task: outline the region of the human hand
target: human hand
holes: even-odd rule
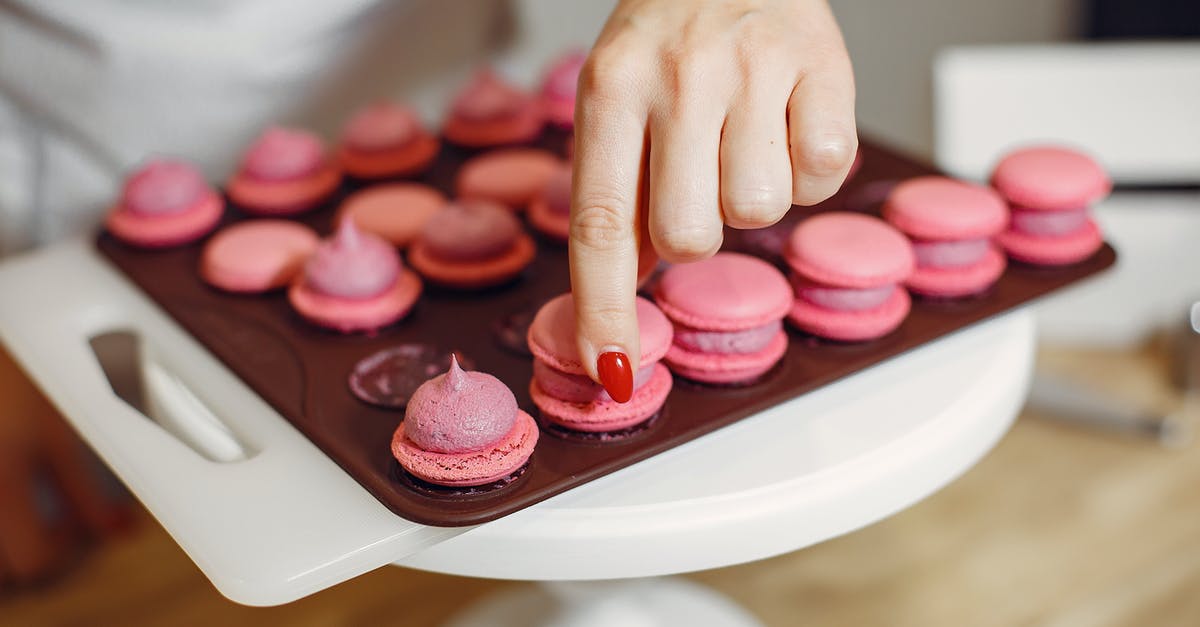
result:
[[[579,348],[586,369],[618,400],[629,395],[640,349],[634,301],[639,278],[651,272],[659,257],[675,263],[706,259],[721,246],[723,225],[741,229],[766,227],[781,219],[792,204],[813,205],[837,192],[857,152],[852,69],[837,24],[825,0],[622,0],[615,8],[580,75],[576,114],[575,168],[570,239],[571,278],[576,307]]]
[[[76,436],[33,387],[0,347],[0,590],[9,584],[25,584],[42,580],[61,569],[89,536],[106,536],[124,527],[129,520],[127,504],[115,502],[97,480],[97,466]],[[46,512],[47,497],[61,505]]]

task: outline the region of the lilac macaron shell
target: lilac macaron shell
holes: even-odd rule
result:
[[[656,301],[667,316],[676,322],[695,329],[711,331],[738,331],[758,327],[783,318],[791,307],[792,293],[786,277],[775,267],[758,258],[738,253],[719,253],[703,261],[671,266],[663,273],[655,290]]]
[[[511,430],[518,413],[518,405],[510,389],[495,377],[487,373],[463,371],[453,359],[450,370],[422,384],[408,402],[404,418],[406,436],[423,450],[441,453],[462,453],[481,449],[498,441]]]
[[[771,369],[786,353],[788,346],[788,340],[786,332],[779,328],[771,337],[769,342],[760,350],[754,353],[734,354],[723,354],[704,351],[700,352],[691,351],[678,344],[673,345],[664,360],[675,374],[694,381],[715,384],[731,384],[746,383],[755,380]]]
[[[1086,207],[1107,196],[1113,186],[1111,180],[1100,164],[1084,153],[1067,148],[1052,146],[1035,146],[1011,152],[998,163],[992,174],[991,185],[1011,203],[1036,210],[1065,210]]]
[[[793,231],[785,251],[785,260],[794,271],[813,281],[837,287],[870,288],[901,282],[909,276],[915,266],[915,256],[908,238],[881,219],[862,214],[846,212],[827,212],[805,219]]]
[[[723,354],[749,354],[758,352],[767,347],[782,328],[782,320],[776,320],[761,326],[739,331],[708,331],[676,326],[674,338],[674,344],[688,351]]]
[[[911,292],[925,296],[939,298],[954,298],[972,295],[983,292],[996,282],[1004,272],[1007,264],[1004,255],[993,245],[989,245],[985,252],[975,263],[951,267],[918,266],[905,284]]]
[[[529,328],[528,339],[529,348],[533,355],[560,371],[572,374],[586,374],[576,343],[575,315],[573,297],[568,292],[549,301],[539,310]],[[640,353],[639,364],[648,364],[660,360],[666,353],[672,342],[673,330],[670,320],[652,303],[640,297],[635,300],[640,336]]]
[[[916,239],[940,241],[989,238],[1004,229],[1008,221],[1008,208],[1002,197],[988,187],[938,176],[924,176],[905,181],[891,190],[882,209],[883,217],[899,230]]]
[[[832,340],[852,342],[872,340],[883,336],[898,328],[911,310],[911,298],[906,290],[897,288],[883,305],[872,309],[852,311],[840,311],[818,306],[803,299],[797,299],[788,317],[789,321],[798,328],[814,335]]]

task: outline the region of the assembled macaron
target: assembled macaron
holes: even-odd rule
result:
[[[436,189],[420,183],[389,183],[368,187],[351,195],[342,202],[337,214],[337,223],[351,218],[361,230],[375,234],[403,249],[417,238],[428,220],[448,204],[446,197]]]
[[[305,263],[319,245],[319,237],[310,227],[291,220],[275,219],[245,220],[223,228],[206,243],[200,260],[200,275],[208,284],[226,291],[238,293],[260,293],[288,286],[302,270]]]
[[[674,324],[673,343],[664,360],[675,374],[695,381],[718,384],[743,384],[753,382],[773,367],[786,353],[788,340],[781,321],[793,307],[793,293],[785,276],[768,262],[744,254],[722,252],[702,261],[671,266],[662,274],[655,289],[655,299],[662,311]]]
[[[1037,146],[1011,152],[1001,160],[992,173],[991,184],[1011,205],[1010,227],[996,238],[1011,258],[1034,265],[1054,266],[1069,265],[1090,258],[1103,244],[1103,237],[1098,226],[1091,218],[1090,207],[1108,195],[1112,187],[1111,180],[1101,166],[1086,154],[1066,148],[1050,146]]]
[[[516,478],[524,469],[537,444],[539,432],[535,419],[519,408],[512,391],[494,376],[481,372],[467,372],[453,358],[446,373],[428,380],[417,389],[407,404],[404,418],[394,434],[391,446],[392,453],[403,469],[421,481],[439,486],[455,488],[486,486],[502,487]]]
[[[583,51],[571,51],[559,58],[548,70],[543,80],[540,96],[546,119],[555,126],[568,129],[573,128],[575,103],[579,76],[587,56]]]
[[[510,148],[489,152],[475,157],[464,163],[457,176],[456,183],[457,197],[464,199],[481,199],[493,201],[516,211],[524,211],[531,202],[542,190],[551,176],[562,167],[563,161],[548,151],[531,148]]]
[[[866,341],[884,336],[899,327],[911,309],[911,299],[902,284],[910,278],[915,266],[915,256],[911,243],[904,235],[880,219],[863,214],[844,212],[827,212],[802,220],[789,239],[783,256],[791,269],[796,298],[787,319],[798,328],[816,336],[839,341]]]
[[[263,132],[254,142],[245,155],[238,170],[227,184],[227,191],[234,204],[248,213],[267,216],[285,216],[298,214],[315,208],[336,190],[341,180],[341,172],[334,160],[330,159],[320,138],[304,130],[273,127]]]
[[[197,168],[181,160],[162,158],[149,161],[136,170],[125,180],[120,197],[106,215],[105,227],[117,238],[129,244],[144,248],[164,248],[186,244],[200,239],[215,228],[224,213],[224,203],[221,197],[205,180]]]
[[[288,293],[289,301],[295,310],[314,324],[347,333],[358,332],[371,332],[401,319],[409,312],[421,293],[422,285],[417,275],[404,267],[395,248],[378,236],[360,231],[350,219],[341,222],[334,236],[322,242],[305,265],[303,274],[292,283]]]
[[[895,187],[886,199],[882,211],[884,218],[912,240],[917,267],[905,283],[912,292],[926,296],[942,298],[964,297],[985,291],[999,279],[1006,267],[1005,256],[991,240],[1008,225],[1008,208],[1003,199],[988,187],[939,176],[925,176],[908,180]]]
[[[429,281],[449,288],[470,289],[490,287],[506,283],[516,278],[534,259],[537,247],[512,212],[494,203],[481,200],[461,200],[450,204],[429,218],[416,241],[408,248],[408,259],[413,268]]]
[[[562,162],[549,177],[539,193],[530,202],[527,213],[530,225],[538,231],[554,240],[565,241],[569,238],[570,214],[570,207],[573,177],[573,169],[569,163]]]
[[[540,104],[536,98],[507,83],[492,70],[486,68],[476,73],[469,84],[460,92],[453,102],[449,116],[443,128],[443,134],[449,141],[462,146],[478,148],[528,142],[536,138],[545,124]]]
[[[566,430],[590,433],[610,433],[632,428],[646,422],[658,414],[674,384],[669,371],[660,361],[672,345],[672,324],[653,303],[641,298],[635,302],[640,335],[639,368],[633,378],[633,387],[627,399],[614,400],[603,387],[588,377],[576,344],[574,303],[571,294],[563,294],[549,301],[538,311],[528,331],[528,346],[534,357],[534,375],[530,385],[531,398],[545,420]]]
[[[424,172],[432,163],[440,150],[440,142],[436,136],[424,127],[415,112],[408,108],[391,102],[379,101],[360,110],[347,122],[342,131],[336,157],[343,170],[351,176],[366,179],[411,176]]]

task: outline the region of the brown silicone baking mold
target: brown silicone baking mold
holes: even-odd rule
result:
[[[522,408],[537,416],[528,392],[531,358],[501,346],[493,330],[500,317],[531,309],[569,288],[566,248],[540,238],[538,257],[520,280],[508,286],[477,293],[457,293],[429,287],[409,317],[372,337],[344,336],[313,327],[293,313],[281,292],[265,296],[229,295],[210,288],[199,279],[197,269],[202,243],[159,252],[135,250],[102,233],[96,243],[101,252],[264,399],[388,508],[408,520],[431,525],[462,526],[493,520],[854,373],[1100,272],[1115,263],[1115,252],[1107,245],[1089,260],[1067,268],[1044,269],[1012,264],[994,288],[982,296],[960,301],[914,300],[913,312],[896,332],[868,344],[838,344],[820,341],[789,328],[790,348],[782,362],[758,383],[741,388],[710,388],[678,380],[660,416],[646,428],[620,439],[601,441],[565,437],[545,430],[525,473],[503,488],[471,495],[443,494],[413,487],[390,454],[389,443],[403,413],[364,404],[350,393],[346,377],[356,362],[378,350],[404,342],[428,343],[464,352],[478,368],[496,375],[512,388]],[[792,224],[816,211],[849,210],[875,212],[892,182],[936,172],[930,167],[870,142],[864,142],[862,170],[835,197],[815,208],[795,208],[784,223],[763,232],[727,230],[726,249],[748,251],[778,262],[773,253]],[[424,181],[450,193],[457,166],[474,152],[447,146]],[[299,219],[328,234],[334,208],[345,194],[364,185],[351,181],[321,209]],[[549,132],[538,144],[561,153],[566,136]],[[228,210],[224,223],[244,219],[235,209]]]

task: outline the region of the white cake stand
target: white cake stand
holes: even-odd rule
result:
[[[0,338],[80,432],[226,596],[243,604],[283,604],[385,564],[478,577],[543,581],[590,581],[652,577],[731,565],[782,554],[858,529],[921,500],[971,467],[997,442],[1016,416],[1032,373],[1034,329],[1030,312],[1017,311],[959,333],[500,520],[471,528],[434,528],[403,521],[387,511],[85,244],[73,242],[0,264]],[[693,585],[669,579],[650,579],[635,585],[555,586],[556,624],[642,624],[675,611],[672,624],[753,624],[747,613]],[[115,397],[88,344],[89,337],[122,328],[138,333],[154,375],[146,378],[156,398],[154,423]],[[459,625],[501,624],[501,615],[529,617],[547,607],[542,589],[490,601],[461,617]],[[688,621],[686,611],[700,611],[707,622]]]

